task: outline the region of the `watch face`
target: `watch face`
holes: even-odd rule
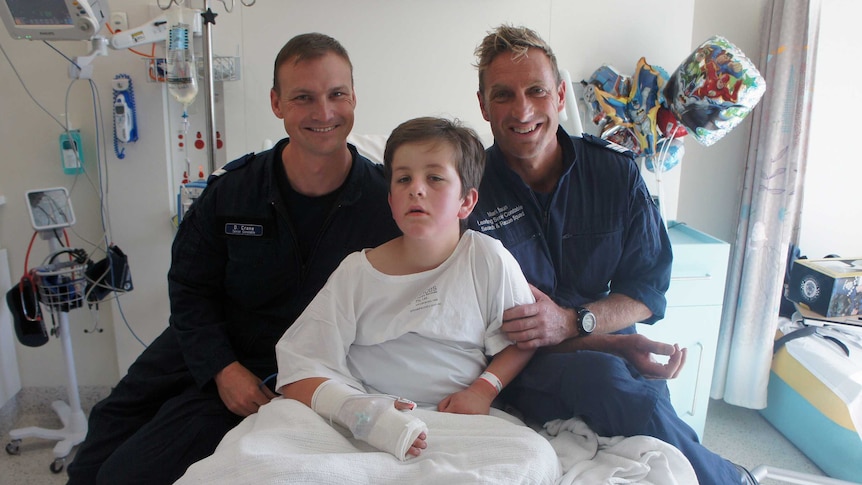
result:
[[[581,319],[581,324],[585,332],[591,333],[595,330],[596,326],[596,318],[593,313],[589,312],[584,314]]]
[[[582,307],[577,308],[579,330],[582,335],[587,335],[593,332],[597,326],[596,316],[586,308]]]

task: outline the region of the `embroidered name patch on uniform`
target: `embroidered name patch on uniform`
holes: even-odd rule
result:
[[[225,234],[229,236],[241,236],[262,237],[264,234],[264,226],[260,224],[234,223],[225,223]]]

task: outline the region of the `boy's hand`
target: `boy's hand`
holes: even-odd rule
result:
[[[452,394],[443,399],[438,405],[438,411],[443,412],[459,414],[489,414],[491,404],[496,395],[496,391],[491,385],[479,379],[466,389]]]
[[[420,456],[422,450],[427,449],[427,444],[426,442],[427,436],[425,432],[422,432],[414,441],[411,447],[408,449],[407,454],[413,456]]]

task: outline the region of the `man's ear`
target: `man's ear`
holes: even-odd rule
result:
[[[566,92],[567,86],[565,81],[561,81],[557,93],[558,91],[559,112],[565,111],[566,103]]]
[[[270,94],[271,108],[276,117],[283,120],[283,116],[281,110],[279,100],[280,102],[280,97],[278,93],[276,93],[275,89],[271,88]]]
[[[459,219],[467,219],[472,212],[476,205],[478,201],[478,190],[475,188],[470,188],[463,199],[461,205],[458,215]]]
[[[490,122],[489,116],[488,116],[483,95],[481,91],[477,91],[477,96],[479,103],[481,112],[484,119],[486,121]]]

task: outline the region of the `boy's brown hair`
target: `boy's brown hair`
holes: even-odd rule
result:
[[[393,130],[387,141],[384,153],[384,172],[387,180],[391,185],[393,156],[396,150],[405,144],[432,141],[448,143],[455,150],[455,167],[461,182],[461,197],[466,196],[468,191],[473,188],[478,189],[484,171],[485,161],[485,149],[474,130],[461,124],[458,120],[451,121],[443,118],[429,117],[421,117],[406,121]]]

